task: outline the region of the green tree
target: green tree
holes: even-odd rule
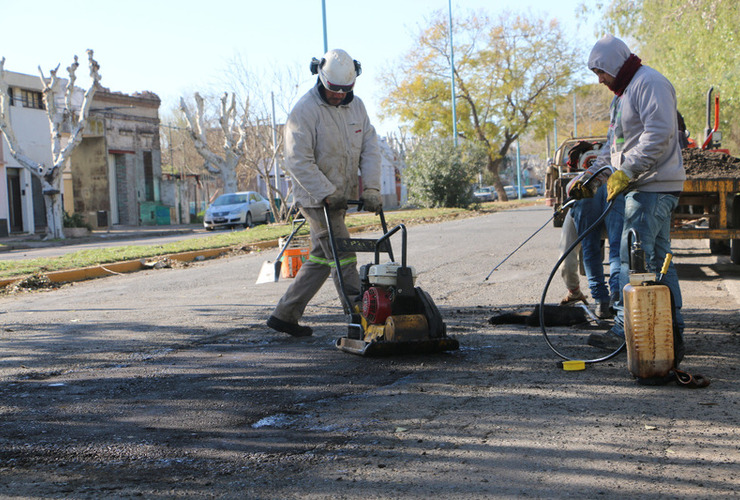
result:
[[[478,173],[487,163],[487,151],[475,142],[463,140],[456,148],[451,138],[429,138],[421,141],[406,158],[407,166],[403,173],[407,185],[409,202],[413,205],[428,207],[452,207],[467,208],[472,202],[473,183]]]
[[[740,149],[740,81],[740,53],[737,49],[740,23],[740,4],[735,0],[628,0],[619,2],[613,1],[597,4],[596,11],[603,20],[600,26],[601,33],[609,32],[623,37],[644,62],[662,72],[673,84],[677,92],[678,106],[694,138],[698,141],[703,140],[706,123],[706,94],[711,85],[720,95],[720,129],[724,134],[723,147],[729,147],[736,155]]]
[[[537,130],[542,136],[549,128],[555,113],[554,106],[571,82],[574,70],[582,59],[575,50],[570,48],[559,23],[525,15],[503,14],[495,22],[481,13],[471,13],[467,17],[455,19],[453,25],[457,123],[459,137],[473,141],[483,146],[487,154],[486,168],[491,174],[500,199],[507,200],[499,175],[502,160],[513,144],[528,131]],[[414,134],[437,134],[449,137],[452,133],[452,110],[450,94],[450,69],[449,22],[445,14],[440,11],[434,14],[429,26],[420,33],[416,47],[406,54],[400,66],[382,75],[386,96],[381,103],[384,114],[393,115],[409,125]]]

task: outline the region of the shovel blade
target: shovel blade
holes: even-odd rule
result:
[[[281,261],[272,262],[270,261],[265,261],[262,265],[260,272],[257,279],[256,284],[273,283],[279,280],[282,263]]]

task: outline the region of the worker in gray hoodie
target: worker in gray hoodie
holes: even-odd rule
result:
[[[615,93],[610,109],[609,143],[585,175],[592,175],[605,165],[611,165],[607,182],[607,200],[611,201],[622,192],[625,197],[624,220],[620,252],[621,265],[620,284],[623,288],[629,281],[629,235],[634,229],[644,250],[647,272],[660,272],[667,254],[671,252],[671,218],[686,178],[679,141],[676,94],[672,84],[658,71],[642,64],[640,58],[632,53],[623,41],[608,34],[596,43],[589,56],[588,66],[597,76],[600,83],[605,85]],[[589,345],[615,351],[624,341],[624,305],[621,297],[615,308],[617,313],[613,327],[608,332],[592,334],[588,340]],[[663,281],[670,289],[675,305],[675,322],[678,334],[676,348],[677,364],[683,355],[683,336],[682,298],[676,268],[671,264]],[[600,184],[599,178],[585,185],[585,178],[574,180],[568,192],[575,198],[592,196]]]
[[[314,58],[311,64],[311,72],[318,75],[316,85],[301,98],[289,115],[284,131],[285,168],[292,177],[295,199],[309,224],[311,244],[309,258],[302,266],[267,321],[269,328],[297,337],[312,336],[312,328],[298,323],[308,303],[331,274],[346,313],[355,305],[345,303],[344,296],[353,297],[359,295],[360,285],[355,252],[339,252],[345,291],[340,291],[323,208],[327,208],[333,231],[338,238],[349,238],[349,233],[344,220],[349,199],[361,198],[365,210],[378,213],[382,207],[380,192],[381,156],[376,132],[370,121],[364,104],[353,92],[356,78],[361,72],[361,65],[342,49],[334,49],[327,52],[321,60]],[[362,195],[358,192],[360,176],[362,180]]]

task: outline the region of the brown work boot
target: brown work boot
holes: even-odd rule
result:
[[[560,302],[560,306],[565,306],[572,305],[580,301],[581,301],[585,304],[588,304],[586,297],[580,290],[580,288],[576,288],[578,289],[570,290]]]

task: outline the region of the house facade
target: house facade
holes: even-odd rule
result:
[[[10,153],[8,144],[3,137],[0,141],[0,236],[5,236],[11,233],[30,233],[46,230],[46,215],[40,180],[17,162]],[[39,77],[6,71],[5,77],[9,87],[10,100],[9,115],[17,138],[26,155],[41,163],[48,165],[52,162],[51,146],[48,117],[44,108],[42,94],[43,88]]]
[[[170,208],[162,204],[160,191],[161,163],[159,136],[159,96],[150,92],[124,94],[100,87],[95,94],[83,138],[64,167],[62,189],[64,209],[68,214],[81,214],[91,226],[170,224]],[[0,236],[12,233],[42,233],[46,227],[46,213],[39,179],[14,159],[5,140],[0,139]],[[5,71],[11,97],[10,116],[14,133],[23,152],[33,160],[48,165],[52,163],[50,128],[42,97],[43,87],[39,77]],[[77,88],[73,101],[79,109],[84,91]]]
[[[70,213],[81,213],[93,227],[104,227],[112,225],[148,225],[170,223],[170,208],[162,203],[160,185],[162,176],[159,134],[159,96],[150,92],[125,94],[102,88],[95,93],[90,110],[90,118],[82,141],[72,154],[64,179],[65,209]]]

